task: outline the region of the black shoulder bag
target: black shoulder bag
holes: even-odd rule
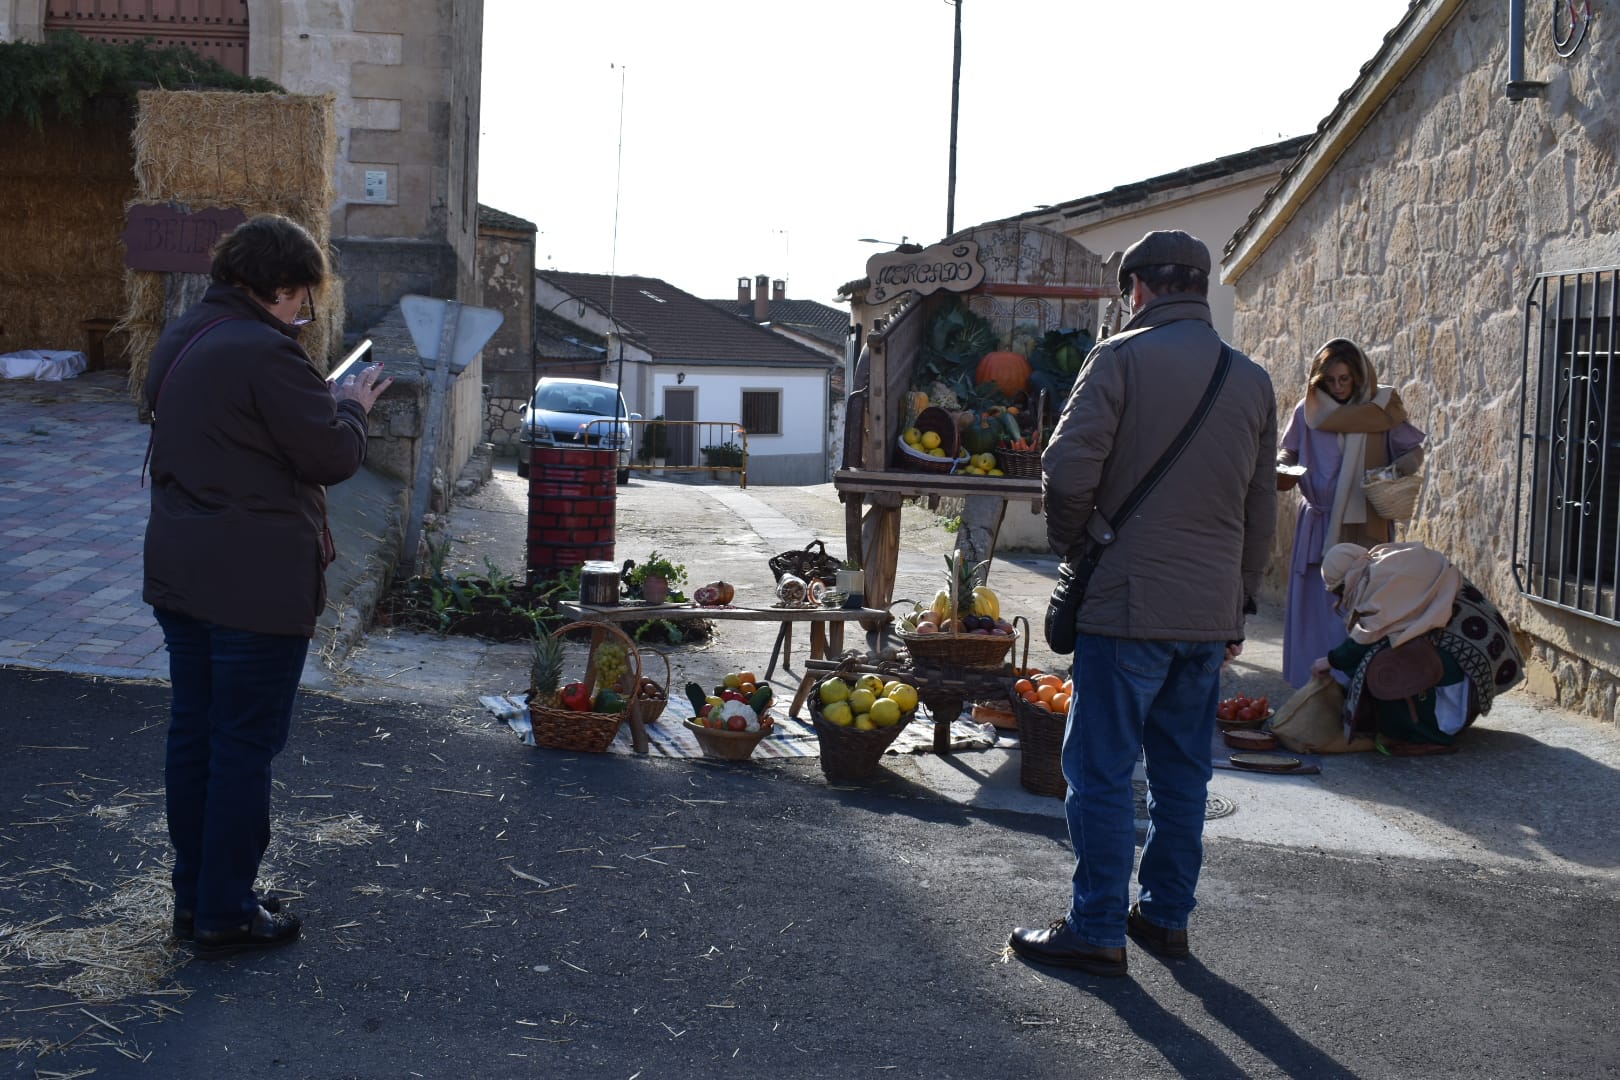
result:
[[[1232,351],[1224,341],[1218,363],[1195,411],[1173,441],[1150,470],[1127,496],[1113,515],[1102,515],[1094,510],[1092,520],[1087,522],[1088,544],[1079,559],[1072,550],[1060,566],[1058,580],[1047,607],[1044,629],[1048,646],[1058,654],[1072,653],[1076,642],[1076,620],[1090,579],[1104,551],[1117,537],[1117,530],[1133,516],[1140,504],[1179,457],[1205,420],[1231,366]]]

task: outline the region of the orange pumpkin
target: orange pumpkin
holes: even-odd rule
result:
[[[1026,388],[1031,372],[1030,366],[1024,355],[1010,351],[993,351],[984,356],[976,369],[976,380],[980,383],[993,383],[1010,399]]]

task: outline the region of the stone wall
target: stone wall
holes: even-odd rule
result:
[[[1533,652],[1545,664],[1531,686],[1568,706],[1613,719],[1620,659],[1620,629],[1533,604],[1519,594],[1510,568],[1525,299],[1537,274],[1616,264],[1620,246],[1620,175],[1616,168],[1620,53],[1592,42],[1568,62],[1555,56],[1544,33],[1529,35],[1526,77],[1550,82],[1542,99],[1512,103],[1504,95],[1508,66],[1503,6],[1476,0],[1464,4],[1315,190],[1293,208],[1287,226],[1238,277],[1234,341],[1271,370],[1284,423],[1303,392],[1310,356],[1327,338],[1344,335],[1360,342],[1385,382],[1397,386],[1414,423],[1429,432],[1427,479],[1416,522],[1405,533],[1449,554],[1536,643]],[[1295,496],[1283,495],[1277,550],[1268,584],[1274,598],[1282,594],[1297,507]]]
[[[532,391],[534,374],[534,232],[480,224],[477,251],[477,265],[484,306],[500,310],[506,319],[483,351],[484,384],[487,388],[486,438],[504,448],[513,445],[518,426],[518,413]]]

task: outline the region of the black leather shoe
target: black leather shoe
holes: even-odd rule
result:
[[[172,939],[178,941],[193,941],[195,915],[194,910],[175,908],[172,920]],[[282,906],[279,898],[269,894],[256,896],[260,907],[273,914],[281,911]]]
[[[1190,953],[1188,933],[1186,929],[1170,929],[1159,926],[1149,921],[1140,913],[1138,905],[1133,904],[1128,913],[1127,932],[1135,940],[1150,951],[1162,957],[1176,959],[1188,957]]]
[[[1009,946],[1024,959],[1044,964],[1076,968],[1097,976],[1124,976],[1128,970],[1125,949],[1121,947],[1104,947],[1091,944],[1078,936],[1069,926],[1066,919],[1057,919],[1046,929],[1017,928],[1008,939]]]
[[[194,930],[194,942],[197,954],[201,958],[211,959],[242,952],[272,948],[291,943],[300,937],[301,921],[294,915],[284,912],[272,913],[261,906],[249,922],[238,927],[222,931]]]

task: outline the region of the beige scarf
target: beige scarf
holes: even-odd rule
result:
[[[1383,434],[1406,422],[1406,410],[1393,386],[1377,385],[1375,371],[1370,361],[1358,349],[1357,397],[1340,405],[1322,388],[1308,393],[1304,403],[1307,428],[1337,434],[1342,458],[1323,546],[1324,552],[1350,533],[1381,540],[1389,535],[1387,522],[1366,503],[1363,482],[1365,471],[1389,464],[1385,439],[1367,439],[1368,434]]]
[[[1387,636],[1394,647],[1449,624],[1462,580],[1460,573],[1443,555],[1418,542],[1380,544],[1368,549],[1352,544],[1339,544],[1328,550],[1322,561],[1322,578],[1329,591],[1342,585],[1348,610],[1346,622],[1348,635],[1358,643],[1371,645]]]

